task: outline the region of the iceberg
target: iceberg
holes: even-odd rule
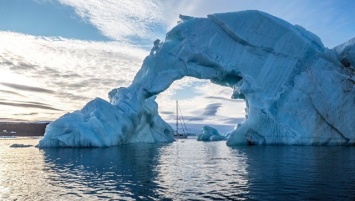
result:
[[[145,99],[144,92],[137,90],[132,90],[123,87],[113,90],[109,93],[110,103],[102,99],[97,98],[88,103],[80,110],[66,114],[55,121],[47,125],[44,137],[39,141],[38,147],[107,147],[122,144],[143,142],[147,143],[170,142],[174,141],[173,130],[170,125],[165,122],[158,114],[158,106],[155,100],[155,96]]]
[[[202,131],[202,133],[197,136],[197,141],[218,141],[227,140],[226,136],[222,135],[218,130],[212,127],[208,126],[203,126]]]
[[[112,90],[109,94],[110,102],[100,99],[96,99],[88,103],[83,109],[65,115],[47,126],[45,136],[39,143],[38,147],[100,147],[117,145],[123,143],[146,142],[173,142],[173,130],[159,115],[154,97],[166,89],[176,80],[189,76],[201,79],[209,79],[212,83],[233,88],[232,99],[245,99],[247,107],[246,120],[229,133],[227,145],[231,146],[243,144],[323,145],[355,145],[355,69],[355,39],[331,49],[325,48],[319,37],[300,26],[292,24],[263,12],[250,10],[239,12],[212,14],[204,18],[197,18],[181,15],[179,24],[167,33],[165,41],[156,40],[150,54],[145,58],[141,67],[130,86]]]

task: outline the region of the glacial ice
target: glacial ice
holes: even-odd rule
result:
[[[98,147],[137,142],[173,142],[173,129],[159,117],[154,97],[166,89],[176,80],[189,76],[201,79],[207,79],[216,84],[233,88],[232,98],[245,99],[247,107],[247,119],[231,132],[226,145],[251,144],[323,145],[355,145],[355,53],[355,39],[331,49],[325,48],[318,36],[297,25],[292,25],[285,21],[259,11],[241,11],[243,12],[212,14],[205,18],[199,18],[180,16],[181,22],[168,33],[164,42],[155,41],[151,53],[146,58],[130,86],[113,90],[109,93],[110,103],[101,99],[96,99],[88,103],[83,109],[65,115],[47,126],[45,135],[38,147],[70,147],[91,146]]]
[[[169,142],[174,141],[173,130],[170,125],[163,121],[158,114],[158,106],[155,100],[155,96],[145,99],[141,90],[143,88],[136,90],[130,90],[122,87],[111,91],[109,95],[111,103],[99,98],[94,99],[80,110],[66,114],[47,126],[44,137],[39,142],[38,147],[105,147],[128,143],[146,142],[146,143]]]
[[[212,127],[208,126],[203,126],[201,134],[200,133],[197,137],[197,141],[218,141],[227,140],[226,136],[222,135],[218,130]]]

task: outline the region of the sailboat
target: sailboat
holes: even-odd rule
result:
[[[188,136],[187,128],[182,115],[181,110],[179,106],[177,99],[176,102],[176,129],[174,133],[174,137],[179,139],[180,138],[187,138]],[[182,132],[179,131],[179,125],[181,125],[181,130]],[[179,115],[180,113],[180,117]]]

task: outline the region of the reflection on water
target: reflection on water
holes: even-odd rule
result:
[[[249,191],[251,191],[251,197],[260,200],[351,200],[355,200],[355,147],[331,146],[255,146],[246,148],[249,179]]]
[[[137,145],[125,145],[118,147],[103,148],[91,149],[87,148],[61,149],[44,149],[44,159],[51,169],[58,173],[49,178],[53,186],[64,187],[65,189],[62,196],[66,198],[65,192],[70,192],[69,198],[76,196],[81,198],[97,196],[97,198],[131,198],[135,199],[142,198],[154,197],[155,191],[159,186],[151,180],[157,176],[157,172],[153,171],[157,165],[157,155],[163,145],[143,144]]]
[[[225,146],[224,142],[216,143],[198,143],[194,140],[187,140],[169,144],[135,144],[99,149],[44,149],[44,158],[47,164],[57,173],[49,178],[53,186],[68,188],[62,193],[65,198],[70,198],[74,195],[81,198],[95,196],[99,198],[143,199],[169,199],[214,198],[224,198],[232,197],[236,193],[230,190],[236,187],[239,196],[247,195],[247,181],[245,163],[245,157],[243,153],[236,157],[231,149]],[[69,197],[65,197],[65,191],[70,191]],[[237,164],[232,166],[229,164]]]
[[[173,200],[180,199],[184,200],[189,199],[219,199],[246,198],[248,193],[248,174],[246,170],[246,154],[238,150],[234,150],[226,146],[224,141],[202,143],[195,140],[186,140],[182,143],[181,141],[176,143],[171,147],[164,147],[161,153],[158,169],[159,174],[155,181],[165,188],[159,191],[159,195],[173,198]]]
[[[60,149],[14,148],[8,147],[13,143],[36,144],[39,140],[0,140],[0,200],[103,200],[110,199],[137,200],[185,200],[189,199],[206,200],[217,199],[226,200],[339,200],[355,198],[355,147],[264,146],[247,146],[232,148],[226,146],[224,142],[198,142],[194,140],[182,140],[169,144],[133,144],[107,148],[85,149],[64,148]]]

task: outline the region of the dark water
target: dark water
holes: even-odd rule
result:
[[[26,140],[0,140],[0,200],[150,200],[321,200],[355,200],[355,147],[267,146],[246,146],[230,148],[226,146],[224,142],[198,142],[194,140],[182,140],[169,144],[136,144],[107,148],[83,149],[38,149],[34,147],[26,148],[9,148],[13,143],[36,144],[39,140],[28,139]]]

